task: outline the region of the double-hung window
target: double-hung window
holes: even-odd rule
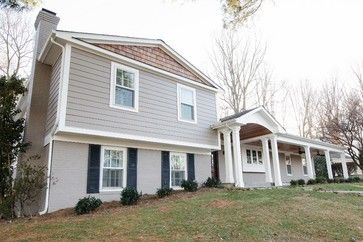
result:
[[[303,155],[301,158],[302,162],[303,175],[307,176],[308,174],[307,164],[306,159]]]
[[[110,106],[116,108],[132,111],[138,111],[138,100],[139,74],[138,70],[123,65],[112,63],[111,84],[111,88],[110,95],[111,93],[110,102]]]
[[[181,187],[182,180],[186,180],[187,172],[187,158],[185,153],[177,153],[171,152],[170,155],[170,181],[171,179],[170,186],[173,188],[177,188]]]
[[[290,155],[285,155],[285,160],[287,175],[291,176],[292,174],[292,168],[291,159]]]
[[[100,186],[100,190],[120,190],[125,187],[126,183],[126,156],[126,148],[110,147],[102,147],[101,153]]]
[[[262,152],[257,150],[250,149],[246,149],[246,152],[247,164],[259,164],[259,165],[263,164],[262,156]]]
[[[192,123],[196,123],[197,121],[196,99],[196,90],[193,88],[189,87],[179,84],[177,84],[178,112],[178,120]]]

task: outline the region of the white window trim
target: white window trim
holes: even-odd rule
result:
[[[196,89],[191,87],[187,86],[177,83],[177,105],[178,117],[178,121],[186,122],[188,123],[197,124],[197,111],[196,94]],[[193,92],[193,100],[194,116],[194,121],[182,119],[181,116],[181,94],[180,96],[181,89],[185,89],[189,90]]]
[[[174,155],[181,155],[185,157],[185,179],[183,180],[187,180],[188,178],[188,168],[187,163],[188,163],[187,159],[187,155],[186,153],[176,152],[170,152],[169,155],[169,187],[175,190],[180,190],[183,188],[180,186],[172,186],[172,177],[171,172],[172,174],[171,163],[171,156]]]
[[[128,165],[127,156],[127,149],[122,147],[112,146],[101,146],[100,169],[99,187],[99,191],[102,192],[118,192],[122,191],[122,189],[126,187],[127,177],[127,163]],[[123,171],[124,169],[123,180],[123,187],[115,188],[103,188],[103,170],[104,158],[104,154],[105,150],[116,150],[123,151],[123,158],[124,164]]]
[[[264,173],[266,172],[263,157],[263,151],[262,147],[250,145],[241,144],[241,150],[242,168],[243,172],[253,172]],[[247,163],[247,150],[251,150],[251,161],[252,163]],[[253,163],[252,151],[252,150],[256,151],[257,161],[257,163]],[[258,152],[261,152],[262,163],[261,165],[258,161]]]
[[[308,176],[308,169],[305,155],[303,155],[305,156],[301,155],[301,162],[302,172],[303,176]],[[307,172],[305,175],[304,170],[304,164],[303,159],[305,159],[306,166],[307,170]]]
[[[111,74],[110,95],[110,107],[129,111],[138,112],[139,106],[139,71],[136,69],[124,65],[118,64],[120,63],[111,62]],[[116,77],[116,71],[117,69],[121,69],[130,72],[134,73],[135,77],[134,82],[134,107],[132,108],[119,105],[115,104],[115,97]]]
[[[287,176],[293,176],[292,169],[292,162],[291,155],[289,153],[285,153],[285,167]],[[290,161],[291,171],[291,173],[288,173],[287,164],[288,166],[287,162],[286,157],[289,157]]]

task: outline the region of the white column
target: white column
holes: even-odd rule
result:
[[[263,151],[263,161],[265,165],[265,178],[267,183],[272,183],[273,181],[271,171],[270,159],[268,143],[268,139],[267,138],[263,138],[261,139]]]
[[[237,187],[244,187],[243,175],[242,170],[241,152],[240,143],[240,126],[233,126],[232,129],[233,149],[233,155],[235,174],[236,174],[235,178],[235,182]]]
[[[343,171],[343,175],[344,179],[348,179],[349,177],[347,166],[346,162],[345,153],[341,153],[340,157]]]
[[[274,174],[274,178],[275,186],[282,186],[282,183],[280,169],[280,165],[279,158],[277,141],[276,137],[272,137],[271,140],[272,156],[273,160]]]
[[[225,168],[225,183],[234,183],[233,174],[232,159],[231,140],[230,133],[231,135],[231,130],[227,129],[223,130],[222,130],[224,141],[224,150]]]
[[[330,153],[329,150],[325,150],[324,152],[325,154],[326,164],[327,168],[328,176],[329,179],[333,179],[333,175],[331,163]]]
[[[308,173],[308,177],[311,179],[314,179],[314,176],[312,162],[310,148],[309,146],[304,146],[305,153],[305,157],[307,164]]]

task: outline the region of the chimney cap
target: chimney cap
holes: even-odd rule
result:
[[[42,9],[41,11],[43,11],[56,16],[56,13],[47,9],[43,8]]]

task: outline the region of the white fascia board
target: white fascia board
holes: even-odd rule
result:
[[[38,61],[43,62],[45,59],[50,49],[52,43],[51,42],[51,38],[54,38],[55,34],[55,31],[53,30],[47,39],[41,51],[40,52],[38,57],[37,58]]]
[[[83,41],[73,38],[69,38],[66,36],[58,36],[57,32],[57,37],[65,40],[69,42],[73,46],[80,49],[87,51],[100,56],[105,57],[114,61],[132,65],[143,68],[150,71],[166,76],[170,78],[176,79],[183,82],[197,86],[210,90],[218,93],[219,89],[203,84],[175,74],[160,69],[143,63],[121,55],[115,53],[93,45]]]
[[[95,136],[110,138],[122,139],[129,140],[134,140],[138,141],[155,143],[173,145],[177,146],[181,146],[197,148],[214,150],[215,149],[219,149],[218,145],[211,145],[189,142],[174,140],[165,139],[149,137],[145,136],[125,134],[123,133],[119,133],[104,131],[88,129],[83,129],[83,128],[64,126],[66,127],[59,127],[57,133],[63,133],[77,134]]]
[[[241,117],[236,118],[237,122],[242,123],[247,123],[243,120],[250,118],[249,117],[259,112],[261,112],[268,117],[269,120],[266,120],[266,122],[270,122],[271,123],[275,126],[276,126],[278,131],[276,132],[280,132],[285,131],[285,130],[273,116],[268,112],[267,111],[264,107],[261,106],[257,108],[256,109],[251,111],[246,114],[241,116]]]
[[[305,138],[302,137],[289,134],[284,134],[278,133],[280,134],[276,134],[277,140],[280,142],[298,145],[303,146],[309,146],[309,147],[318,149],[323,150],[328,150],[332,152],[337,152],[339,153],[344,152],[345,148],[332,144],[316,140]]]
[[[222,88],[218,85],[188,61],[163,41],[158,39],[148,39],[127,37],[107,35],[93,34],[80,33],[64,32],[59,32],[58,30],[57,34],[60,37],[73,38],[86,40],[91,43],[107,43],[109,42],[115,44],[131,44],[151,46],[156,46],[160,47],[165,51],[172,57],[181,64],[188,69],[190,69],[198,76],[219,90]]]

